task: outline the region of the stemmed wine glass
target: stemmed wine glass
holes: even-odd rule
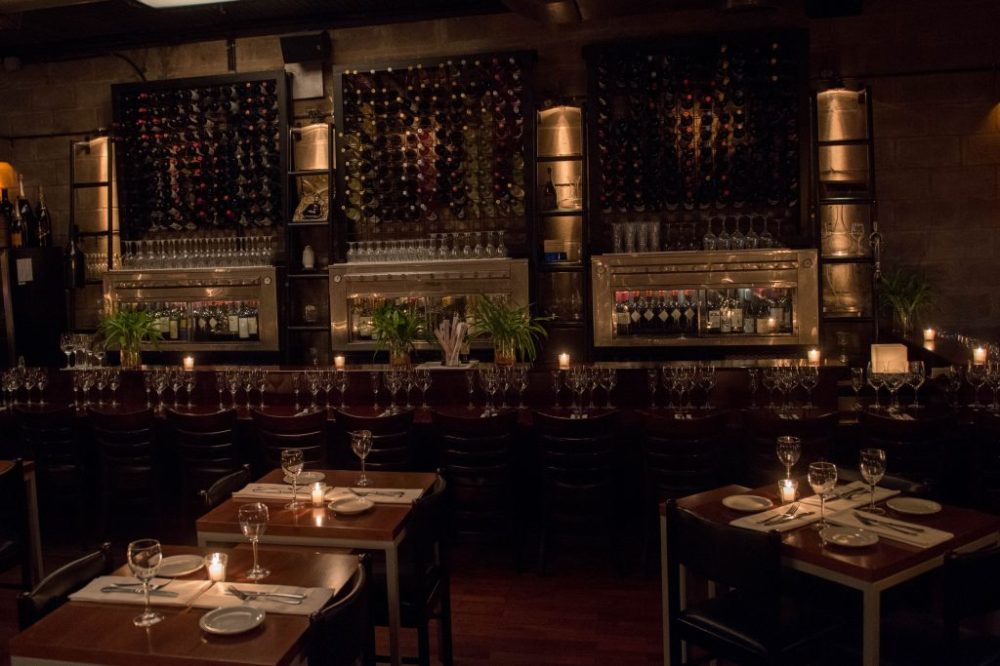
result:
[[[251,541],[253,552],[253,566],[246,574],[247,580],[256,581],[260,580],[271,574],[269,570],[260,566],[258,559],[258,541],[265,531],[269,517],[268,507],[264,504],[257,502],[239,506],[238,517],[242,532]]]
[[[851,368],[851,385],[855,395],[855,402],[853,408],[856,411],[860,411],[862,408],[860,401],[860,392],[865,383],[865,372],[864,368],[854,367],[856,368]]]
[[[466,382],[467,392],[469,397],[469,401],[467,407],[468,410],[475,410],[475,404],[474,399],[476,388],[476,376],[474,370],[469,370],[464,373]]]
[[[337,370],[335,373],[335,382],[341,398],[340,405],[340,409],[342,410],[346,408],[346,391],[348,387],[348,375],[346,370]]]
[[[60,349],[65,355],[67,360],[67,368],[71,367],[71,360],[74,350],[74,336],[70,332],[61,334],[59,343]]]
[[[372,371],[370,374],[370,383],[374,396],[374,403],[373,407],[377,410],[379,407],[378,396],[380,388],[380,371]]]
[[[751,396],[751,400],[750,409],[757,409],[758,407],[756,400],[756,395],[759,385],[759,376],[760,372],[759,369],[753,368],[748,369],[749,383],[749,389]]]
[[[821,511],[821,516],[820,521],[816,524],[816,529],[821,530],[826,528],[827,524],[825,520],[825,499],[826,493],[830,492],[835,486],[837,481],[837,468],[833,463],[825,462],[814,462],[809,465],[807,478],[812,490],[820,497]]]
[[[216,388],[219,396],[219,408],[220,410],[224,408],[224,401],[223,397],[225,389],[225,373],[220,371],[215,373]]]
[[[874,403],[871,408],[875,410],[880,410],[881,408],[879,401],[879,391],[885,382],[882,374],[875,371],[873,365],[869,360],[867,367],[867,381],[869,385],[874,391]]]
[[[977,364],[973,363],[969,367],[966,374],[967,381],[972,385],[974,389],[973,394],[974,400],[970,407],[977,410],[982,408],[979,398],[979,394],[983,385],[987,382],[988,372],[986,364]]]
[[[923,406],[919,404],[919,400],[918,395],[920,387],[926,382],[925,371],[925,366],[923,361],[911,361],[909,364],[909,372],[907,376],[907,383],[914,388],[914,401],[910,408],[922,410]]]
[[[890,393],[891,397],[891,401],[889,409],[890,412],[895,412],[899,410],[898,392],[902,386],[906,383],[908,374],[900,373],[884,373],[884,382]]]
[[[117,393],[121,385],[121,372],[117,369],[109,370],[108,377],[108,386],[111,393],[111,406],[116,407],[118,406]],[[40,384],[40,389],[43,387]]]
[[[883,449],[871,448],[867,448],[860,451],[860,459],[859,470],[863,478],[870,485],[870,504],[867,512],[875,514],[885,514],[884,510],[875,506],[874,497],[876,484],[881,480],[885,473],[886,469],[886,453]]]
[[[657,405],[656,402],[656,395],[659,382],[659,371],[655,368],[647,369],[647,386],[650,397],[650,408],[655,409]]]
[[[150,589],[149,582],[155,575],[162,561],[162,550],[159,541],[152,539],[141,539],[129,543],[127,550],[127,559],[128,565],[133,574],[141,581],[145,600],[144,612],[133,619],[133,625],[140,627],[147,627],[155,624],[164,619],[162,615],[153,611],[150,606]]]
[[[777,438],[776,453],[779,460],[785,467],[786,471],[786,478],[791,478],[791,468],[799,461],[801,454],[801,443],[800,438],[793,436],[781,436]]]
[[[812,393],[819,383],[819,367],[810,366],[801,368],[799,376],[799,382],[802,387],[806,389],[807,393],[807,401],[804,407],[808,409],[813,407],[812,401]]]
[[[184,372],[184,381],[187,398],[187,407],[192,408],[192,400],[193,392],[196,386],[196,373],[193,371]],[[114,386],[111,390],[114,391]]]
[[[39,391],[39,405],[43,405],[47,404],[44,398],[44,391],[49,381],[49,377],[47,369],[43,368],[37,368],[35,375],[35,384]]]
[[[301,504],[297,500],[297,480],[304,467],[304,454],[302,449],[298,448],[281,449],[281,467],[284,473],[292,478],[292,486],[293,494],[292,501],[284,507],[287,509],[294,510],[300,508]]]
[[[352,450],[361,462],[361,475],[355,484],[361,488],[369,486],[373,483],[367,478],[365,469],[366,459],[372,447],[372,433],[367,429],[351,433],[351,446]]]
[[[415,370],[415,378],[418,384],[422,394],[422,408],[427,409],[429,406],[427,402],[427,393],[432,384],[432,379],[430,370],[426,368]]]

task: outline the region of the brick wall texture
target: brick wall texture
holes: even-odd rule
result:
[[[584,95],[587,89],[581,48],[586,44],[679,34],[792,27],[809,31],[811,74],[833,69],[845,76],[859,75],[873,87],[877,193],[887,262],[925,266],[935,277],[938,325],[968,330],[987,327],[1000,319],[1000,275],[995,262],[1000,253],[998,175],[1000,160],[1000,84],[997,71],[971,71],[999,62],[995,27],[1000,24],[1000,3],[993,0],[867,0],[863,17],[808,21],[797,2],[786,2],[783,10],[761,14],[725,14],[716,10],[681,11],[588,22],[566,26],[543,26],[510,14],[330,30],[335,64],[359,65],[497,50],[537,49],[537,95]],[[110,85],[138,80],[136,72],[123,60],[112,56],[27,65],[16,72],[0,72],[0,136],[82,131],[111,124]],[[0,160],[11,161],[23,175],[32,197],[35,185],[43,184],[56,222],[56,242],[65,243],[69,213],[69,137],[0,140]],[[226,73],[225,45],[218,41],[127,51],[150,80]],[[277,35],[237,40],[237,68],[241,73],[282,67]],[[318,104],[307,101],[298,110]]]

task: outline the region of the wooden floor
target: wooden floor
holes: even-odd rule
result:
[[[508,552],[496,552],[484,546],[457,546],[451,554],[455,664],[466,665],[641,665],[662,663],[661,648],[659,578],[631,574],[620,578],[599,548],[569,542],[559,550],[550,575],[542,578],[534,571],[514,572]],[[13,592],[0,589],[0,665],[8,664],[7,641],[17,631]],[[49,571],[75,556],[75,549],[48,545],[46,551],[46,567]],[[404,649],[415,655],[416,640],[412,631],[404,631]],[[379,652],[386,655],[388,648],[385,630],[379,630]],[[5,575],[0,582],[16,579]],[[119,549],[124,560],[124,545]]]

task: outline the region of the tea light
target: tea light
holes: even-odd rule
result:
[[[984,365],[987,360],[987,350],[982,347],[978,347],[973,350],[973,363],[976,365]]]
[[[346,361],[345,356],[339,355],[334,357],[334,366],[336,370],[344,370],[346,365]]]
[[[767,320],[767,333],[774,333],[777,329],[777,320],[773,317],[769,317]]]
[[[936,333],[935,329],[931,328],[927,328],[923,330],[923,338],[925,342],[933,342],[936,338]]]
[[[558,370],[570,370],[570,355],[567,353],[561,353],[558,357]]]
[[[205,558],[205,565],[208,572],[209,581],[218,582],[225,581],[228,556],[226,553],[210,553]]]
[[[797,496],[798,481],[791,479],[784,479],[779,482],[779,494],[782,503],[787,503],[794,502]]]
[[[320,482],[317,482],[311,485],[311,499],[314,506],[323,506],[326,489],[324,484]]]
[[[811,349],[807,351],[807,359],[809,364],[813,366],[817,366],[820,364],[821,354],[820,349]]]
[[[183,358],[183,371],[193,371],[195,363],[193,356],[187,356]]]

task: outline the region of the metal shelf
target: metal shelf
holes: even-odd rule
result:
[[[304,272],[288,273],[287,277],[290,279],[328,279],[329,275],[327,271],[318,271],[314,272]]]

